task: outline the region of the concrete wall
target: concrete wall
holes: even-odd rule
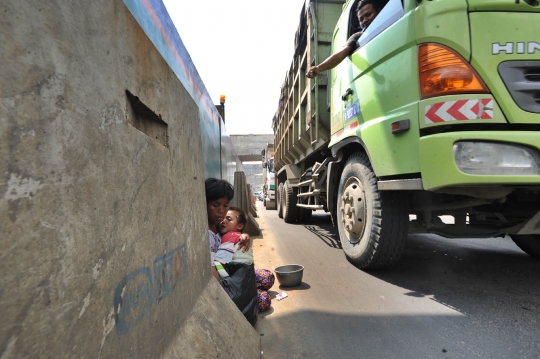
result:
[[[0,358],[68,357],[79,358],[191,358],[195,357],[254,358],[259,354],[259,337],[210,275],[203,179],[204,175],[198,108],[120,0],[75,2],[57,1],[8,1],[0,2],[0,175],[0,269],[2,273],[0,281]],[[139,100],[129,100],[126,90]]]

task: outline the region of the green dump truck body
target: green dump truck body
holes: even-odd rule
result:
[[[390,0],[359,40],[360,48],[335,68],[313,79],[306,79],[305,71],[312,64],[320,64],[332,52],[339,51],[355,31],[355,1],[344,3],[333,26],[330,45],[321,19],[329,21],[338,5],[306,1],[297,36],[305,41],[305,47],[297,39],[296,55],[283,86],[280,105],[274,119],[278,196],[283,198],[280,214],[289,222],[310,219],[308,211],[323,209],[330,212],[337,226],[347,258],[360,267],[383,267],[393,264],[399,257],[408,232],[429,232],[451,237],[485,237],[510,235],[521,248],[535,257],[540,257],[540,37],[540,8],[531,1],[475,0]],[[440,215],[452,215],[456,221],[452,224],[441,222]],[[411,213],[418,219],[409,222]]]

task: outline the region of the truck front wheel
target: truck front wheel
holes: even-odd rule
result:
[[[510,235],[515,244],[522,250],[533,258],[540,259],[540,235]]]
[[[377,268],[384,268],[393,265],[400,257],[403,251],[408,231],[408,209],[406,196],[401,192],[388,191],[380,192],[377,186],[377,180],[366,154],[362,153],[355,153],[347,161],[342,173],[338,191],[337,206],[337,224],[342,247],[348,260],[360,269]]]

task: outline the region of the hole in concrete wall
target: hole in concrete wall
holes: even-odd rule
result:
[[[128,108],[129,118],[129,123],[134,127],[148,136],[157,141],[167,148],[169,147],[168,138],[168,126],[166,122],[164,122],[160,115],[158,115],[144,104],[138,97],[126,90],[126,93],[129,104]]]

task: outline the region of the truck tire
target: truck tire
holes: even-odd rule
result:
[[[282,206],[283,218],[286,223],[295,223],[298,218],[298,207],[296,207],[297,201],[297,188],[291,187],[288,181],[284,185],[283,189]]]
[[[266,209],[269,210],[276,210],[276,202],[274,201],[269,200],[264,202],[266,202]]]
[[[279,218],[283,218],[283,199],[282,201],[283,193],[283,183],[280,183],[275,194],[277,209]]]
[[[510,235],[515,244],[522,250],[533,258],[540,259],[540,235]]]
[[[394,264],[402,254],[408,231],[408,211],[407,198],[404,193],[396,191],[378,191],[377,180],[366,153],[354,153],[347,161],[343,170],[339,185],[337,203],[337,225],[342,246],[348,260],[354,265],[361,269],[385,268]]]

